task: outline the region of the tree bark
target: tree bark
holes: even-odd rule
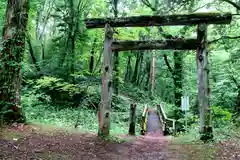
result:
[[[139,87],[140,85],[141,77],[144,75],[143,70],[143,56],[144,52],[140,52],[139,55],[140,53],[139,57],[140,56],[139,64],[139,68],[138,75],[136,83]]]
[[[127,64],[125,78],[125,82],[129,82],[131,78],[132,72],[131,60],[131,56],[129,55],[127,60]]]
[[[138,79],[139,72],[139,68],[140,64],[139,66],[140,62],[140,54],[138,51],[136,54],[136,60],[135,64],[134,73],[133,72],[131,83],[137,84],[136,83]]]
[[[114,74],[113,79],[113,89],[115,94],[118,95],[119,79],[120,79],[119,74],[119,53],[117,50],[114,54],[114,60],[113,69],[114,73],[113,76]],[[111,1],[113,2],[113,6],[114,18],[117,18],[118,16],[118,2],[120,1],[116,0]]]
[[[114,54],[114,64],[113,68],[114,72],[113,84],[114,92],[117,96],[118,95],[118,91],[119,81],[119,53],[117,50]]]
[[[10,122],[24,120],[24,118],[21,112],[20,105],[20,97],[21,75],[21,64],[23,57],[24,50],[25,44],[25,34],[27,25],[29,5],[28,4],[28,0],[8,0],[8,3],[5,16],[5,22],[3,30],[3,49],[0,55],[0,112],[2,112],[3,117],[5,121]]]
[[[175,107],[176,106],[180,108],[181,106],[182,87],[182,82],[183,76],[182,78],[183,62],[183,56],[182,54],[178,52],[174,52],[174,71],[173,75],[174,87],[175,103]],[[181,114],[177,113],[178,116],[180,116],[180,115]],[[181,117],[177,117],[179,118]]]
[[[130,109],[130,118],[129,133],[131,135],[135,135],[135,131],[136,119],[136,104],[131,104]]]
[[[95,47],[97,39],[98,38],[95,38],[93,44],[90,54],[91,54],[90,57],[89,68],[89,72],[92,73],[93,73],[94,63],[94,59]]]
[[[149,90],[149,85],[151,74],[150,72],[151,68],[151,61],[148,57],[146,60],[146,68],[147,76],[146,80],[145,89],[146,91]]]
[[[155,86],[155,82],[156,70],[156,59],[155,52],[153,52],[151,64],[150,75],[150,83],[151,81],[150,86],[150,95],[153,96]]]
[[[173,15],[153,16],[139,16],[131,17],[111,18],[99,18],[85,19],[85,23],[87,28],[89,29],[96,28],[103,28],[107,22],[109,24],[113,27],[138,27],[155,26],[186,25],[196,25],[201,23],[210,24],[228,24],[232,21],[232,17],[231,13],[224,13],[226,14],[218,13],[193,13],[195,14],[177,15]]]

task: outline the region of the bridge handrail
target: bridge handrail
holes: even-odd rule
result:
[[[163,108],[163,105],[162,104],[158,104],[157,106],[159,114],[161,115],[159,116],[163,118],[164,125],[163,126],[163,130],[167,129],[166,128],[166,126],[165,126],[167,121],[173,122],[172,123],[172,128],[174,132],[175,130],[175,124],[176,120],[174,119],[168,118]]]
[[[146,127],[147,123],[146,125],[147,121],[147,117],[148,113],[147,115],[148,110],[148,106],[146,105],[145,104],[144,110],[142,116],[141,129],[141,133],[143,136],[146,132]]]
[[[148,108],[147,104],[146,106],[145,104],[144,110],[142,115],[143,116],[141,117],[146,116]]]

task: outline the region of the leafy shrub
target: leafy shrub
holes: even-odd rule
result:
[[[75,100],[76,99],[75,97],[80,95],[84,93],[84,88],[81,86],[77,84],[71,84],[67,82],[64,82],[63,79],[53,77],[49,77],[45,76],[42,78],[37,80],[35,88],[40,91],[45,93],[49,95],[54,103],[61,104],[66,102],[70,102]]]
[[[229,125],[231,123],[232,119],[232,113],[220,106],[213,106],[212,108],[211,106],[213,118],[213,123],[214,127],[218,128],[224,126]]]
[[[78,107],[79,105],[86,106],[87,106],[92,109],[97,109],[98,105],[100,101],[100,93],[99,86],[91,86],[87,84],[74,84],[67,82],[60,78],[44,76],[36,81],[36,85],[34,85],[34,87],[38,92],[39,94],[43,93],[50,96],[51,100],[53,104],[69,106]],[[44,99],[40,97],[41,100],[45,100]]]

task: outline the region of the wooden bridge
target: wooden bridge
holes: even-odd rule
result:
[[[150,108],[146,105],[143,112],[142,116],[141,129],[141,134],[144,135],[145,135],[145,133],[160,131],[164,134],[162,135],[166,135],[170,133],[174,133],[175,131],[175,124],[176,120],[168,118],[165,113],[164,108],[163,110],[163,105],[157,105],[157,110],[152,108]]]

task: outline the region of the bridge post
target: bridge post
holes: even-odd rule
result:
[[[101,136],[107,136],[109,135],[110,125],[111,109],[112,89],[112,65],[111,67],[112,61],[112,51],[111,47],[113,40],[113,30],[109,24],[106,24],[105,27],[105,31],[104,48],[103,63],[102,76],[102,80],[101,99],[101,103],[99,106],[99,126],[98,135]]]
[[[201,140],[208,140],[213,138],[211,122],[211,113],[209,101],[210,90],[209,85],[209,64],[208,60],[207,39],[207,25],[205,24],[199,24],[197,28],[197,39],[199,40],[200,44],[197,49],[196,59],[197,61],[197,78],[198,98],[198,106],[200,113],[200,128]]]
[[[131,135],[135,135],[135,131],[136,117],[136,104],[131,104],[130,107],[130,118],[129,133]]]
[[[148,111],[148,107],[149,106],[145,105],[144,110],[142,115],[141,126],[141,135],[145,135],[146,131],[146,125],[148,124],[146,124],[148,113],[147,115]]]

